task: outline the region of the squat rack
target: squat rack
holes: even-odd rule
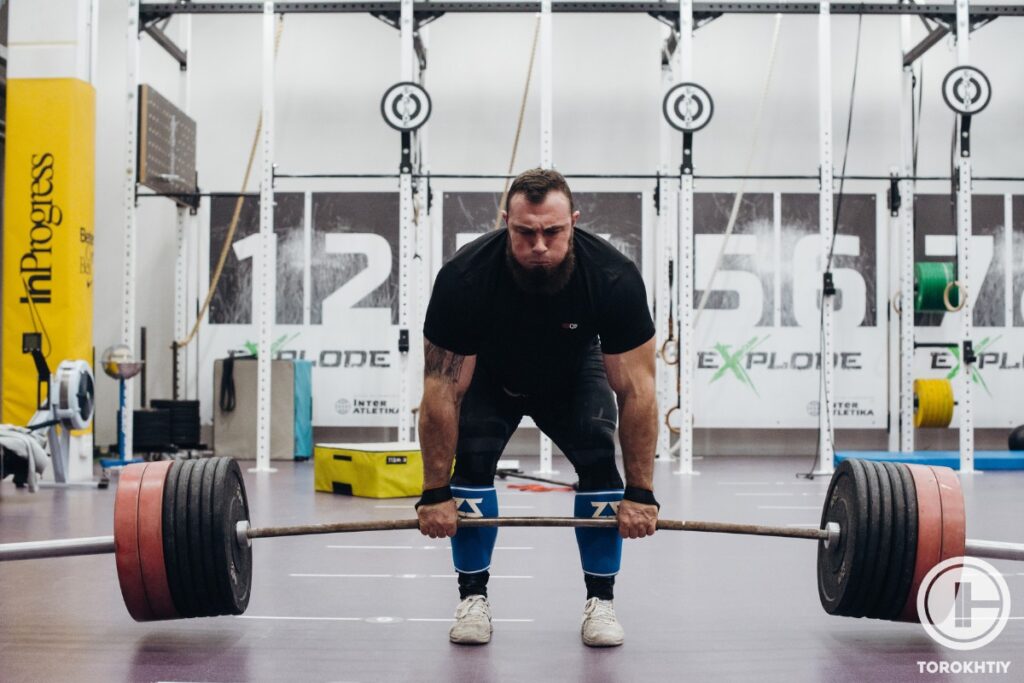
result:
[[[369,13],[400,29],[402,79],[422,82],[426,59],[418,29],[446,13],[484,13],[537,12],[541,13],[541,117],[542,165],[551,166],[551,13],[646,13],[671,27],[661,71],[664,88],[692,78],[693,31],[725,14],[817,14],[819,55],[819,146],[821,207],[819,221],[824,266],[833,232],[833,179],[831,115],[831,15],[899,15],[905,19],[904,37],[909,36],[908,17],[915,15],[931,19],[941,27],[904,54],[904,89],[909,80],[908,65],[941,38],[937,31],[954,32],[958,39],[958,62],[966,64],[968,32],[1001,16],[1024,16],[1023,5],[993,4],[903,4],[820,2],[630,2],[568,1],[446,2],[399,0],[376,2],[283,2],[157,3],[128,0],[128,144],[124,198],[125,222],[122,321],[122,340],[130,344],[135,325],[134,294],[137,187],[135,181],[139,33],[175,14],[263,14],[263,125],[261,138],[260,247],[254,273],[259,305],[254,316],[258,331],[258,433],[257,470],[269,471],[270,336],[274,312],[273,259],[273,54],[275,13]],[[661,255],[657,277],[658,301],[669,300],[670,273],[675,265],[676,325],[681,343],[677,371],[659,370],[659,399],[665,412],[677,397],[681,412],[679,474],[692,474],[693,341],[693,171],[680,173],[679,190],[659,182],[659,211],[656,247]],[[416,222],[414,186],[425,168],[423,135],[413,132],[400,169],[399,348],[401,352],[399,435],[405,439],[412,427],[409,349],[419,332],[410,317],[411,241],[424,237],[425,226]],[[900,189],[903,208],[903,255],[900,268],[904,310],[912,311],[912,182],[905,158]],[[913,393],[906,388],[913,348],[912,316],[906,315],[901,328],[901,449],[912,450]],[[819,417],[820,475],[833,471],[832,424],[827,406],[832,403],[832,363],[822,362]],[[970,231],[970,159],[961,155],[958,162],[958,273],[966,280],[966,257]],[[962,379],[960,446],[970,468],[973,445],[969,381]],[[832,358],[832,298],[824,296],[822,358]],[[176,268],[175,331],[184,328],[184,283]],[[669,328],[668,306],[657,306],[659,343],[677,333]],[[662,124],[661,174],[670,175],[670,131]],[[184,52],[166,37],[155,38],[179,63]],[[969,305],[961,311],[963,341],[968,341],[971,331]],[[542,450],[541,471],[550,472],[550,445]],[[179,208],[179,259],[183,253],[183,224]],[[668,453],[668,436],[663,431],[658,454]],[[426,284],[421,265],[419,294],[423,298]],[[678,232],[672,229],[672,211],[677,212]],[[123,418],[131,425],[131,400]],[[911,318],[907,353],[907,318]]]

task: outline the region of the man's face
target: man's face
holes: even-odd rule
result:
[[[502,214],[508,228],[510,251],[516,262],[523,268],[529,271],[541,270],[551,272],[563,263],[572,246],[572,233],[579,216],[579,211],[571,212],[568,197],[560,191],[550,191],[541,203],[533,204],[522,194],[516,194],[509,200],[509,210]]]

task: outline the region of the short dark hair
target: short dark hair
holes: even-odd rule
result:
[[[522,193],[531,204],[537,204],[543,202],[548,193],[553,190],[561,192],[568,198],[570,206],[570,212],[574,211],[574,205],[572,193],[566,180],[560,173],[552,169],[535,168],[523,172],[514,179],[508,191],[504,209],[508,211],[512,197]]]

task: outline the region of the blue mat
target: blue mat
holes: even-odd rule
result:
[[[837,463],[849,458],[854,458],[874,461],[901,462],[916,464],[943,466],[959,470],[960,451],[917,451],[909,453],[880,451],[844,451],[835,453],[835,459]],[[1024,470],[1024,451],[975,451],[974,456],[975,470]]]

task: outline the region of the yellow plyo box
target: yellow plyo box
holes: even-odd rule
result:
[[[423,476],[421,451],[417,443],[383,442],[379,443],[320,444],[314,445],[314,470],[315,490],[339,494],[373,498],[418,497],[422,491]]]

